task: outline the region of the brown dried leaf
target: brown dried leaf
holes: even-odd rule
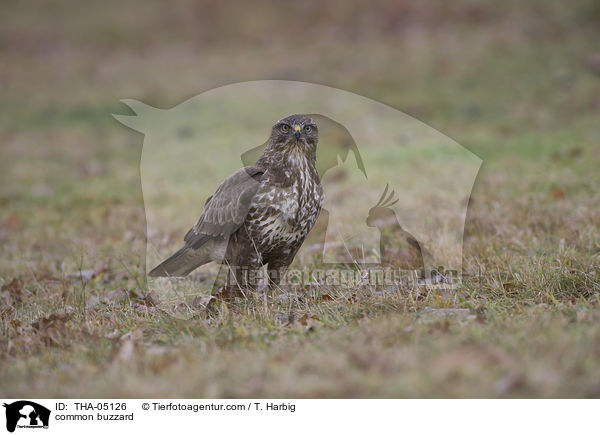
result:
[[[331,295],[327,294],[321,294],[318,299],[320,299],[322,301],[333,301],[334,299]]]
[[[47,344],[58,344],[59,337],[64,334],[66,327],[66,323],[72,318],[71,314],[64,312],[54,313],[45,318],[41,318],[37,321],[31,324],[33,328],[39,335],[43,342]]]
[[[129,290],[129,296],[132,301],[136,302],[140,305],[147,307],[155,307],[158,303],[159,299],[155,292],[146,293],[142,293],[138,291],[134,290]]]
[[[552,189],[550,192],[551,197],[555,199],[561,199],[567,196],[567,192],[565,189],[561,188],[554,188],[556,189]]]
[[[5,299],[18,303],[22,302],[24,293],[24,285],[22,281],[18,278],[14,278],[8,283],[3,285],[0,289],[0,295]]]
[[[38,330],[42,330],[54,326],[62,326],[73,317],[70,313],[62,312],[58,313],[53,313],[47,317],[39,319],[31,325],[34,329]]]
[[[450,321],[446,318],[438,320],[437,320],[432,323],[431,323],[429,331],[431,333],[438,331],[444,333],[449,331],[451,326]]]
[[[22,221],[19,216],[14,213],[10,215],[0,223],[0,228],[5,229],[12,232],[19,231],[23,230],[23,225]]]
[[[0,309],[0,319],[5,319],[3,320],[9,319],[13,317],[15,312],[14,308],[10,306]]]
[[[316,319],[315,317],[305,314],[304,315],[299,318],[298,318],[296,322],[301,325],[304,326],[305,331],[310,332],[314,331],[317,327],[321,325],[321,322]]]
[[[195,309],[200,309],[202,308],[207,309],[212,309],[217,302],[217,297],[210,295],[206,296],[197,296],[193,299],[189,305],[190,308]]]
[[[482,305],[475,308],[475,310],[476,320],[480,323],[485,323],[487,320],[487,311],[486,307]]]
[[[581,157],[583,154],[583,149],[578,147],[576,147],[571,149],[570,149],[567,154],[569,157],[576,158]]]

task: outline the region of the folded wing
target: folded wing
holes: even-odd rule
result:
[[[216,256],[223,255],[229,236],[241,226],[246,218],[253,198],[259,188],[264,170],[260,167],[255,165],[239,169],[228,177],[207,200],[202,214],[197,222],[184,237],[184,246],[150,272],[149,276],[185,276],[198,267],[216,259]]]

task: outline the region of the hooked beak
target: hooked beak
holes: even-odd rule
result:
[[[294,135],[298,141],[299,137],[300,139],[301,133],[301,127],[297,125],[294,125],[293,130],[294,128]]]

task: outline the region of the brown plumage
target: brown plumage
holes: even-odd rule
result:
[[[267,264],[272,286],[279,284],[281,275],[289,265],[318,217],[323,203],[323,193],[316,167],[316,151],[318,140],[317,126],[311,118],[303,115],[291,115],[280,120],[273,126],[268,144],[256,164],[240,169],[229,176],[206,202],[203,213],[193,228],[189,230],[184,239],[184,246],[150,272],[149,276],[185,276],[198,267],[212,261],[221,261],[231,269],[229,276],[235,278],[228,282],[227,291],[230,295],[241,295],[255,287],[255,283],[248,279],[249,273]]]

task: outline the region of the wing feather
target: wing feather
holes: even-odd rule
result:
[[[188,232],[184,238],[186,245],[194,247],[202,246],[209,238],[228,236],[238,229],[244,221],[248,213],[252,199],[258,190],[264,170],[260,166],[255,165],[239,169],[228,177],[217,189],[214,194],[207,199],[204,210],[198,221]]]

